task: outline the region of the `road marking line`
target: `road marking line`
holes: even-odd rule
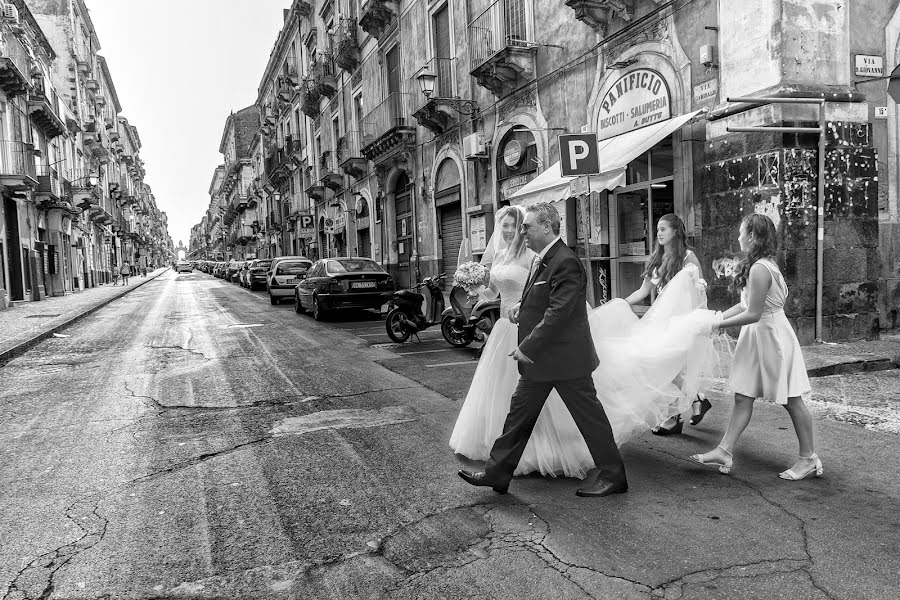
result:
[[[359,337],[370,337],[387,336],[387,332],[383,331],[381,333],[361,334],[353,334]],[[419,338],[426,334],[441,334],[437,331],[427,331],[425,332],[419,332]],[[416,336],[411,336],[414,337]]]
[[[395,353],[401,356],[416,354],[432,353],[443,352],[450,352],[456,350],[453,348],[448,348],[444,349],[438,349],[418,351],[407,352],[399,353]]]
[[[471,360],[460,362],[455,362],[434,364],[424,365],[428,368],[444,367],[448,366],[469,365],[477,365],[477,361],[475,361]]]

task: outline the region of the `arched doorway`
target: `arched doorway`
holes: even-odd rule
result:
[[[414,227],[413,219],[412,190],[408,176],[403,171],[397,178],[394,189],[394,197],[395,231],[397,243],[398,269],[397,285],[405,289],[411,285],[411,279],[410,258],[412,254],[413,233]]]
[[[361,196],[357,196],[354,208],[356,218],[357,240],[356,256],[372,258],[371,237],[371,222],[370,213],[367,200]]]
[[[436,214],[435,219],[440,241],[441,264],[439,268],[439,272],[445,272],[449,275],[445,280],[445,287],[449,288],[452,284],[452,276],[457,266],[459,250],[463,237],[460,173],[455,161],[447,157],[440,165],[435,180],[434,202]]]

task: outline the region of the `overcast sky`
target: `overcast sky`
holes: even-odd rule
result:
[[[140,152],[148,170],[144,181],[151,186],[159,208],[167,213],[170,234],[176,246],[181,239],[188,246],[190,227],[199,222],[209,203],[208,188],[215,167],[223,161],[218,149],[227,115],[255,103],[258,86],[283,20],[283,9],[291,6],[289,0],[86,0],[101,46],[100,54],[106,57],[123,110],[121,114],[137,127],[143,145]]]

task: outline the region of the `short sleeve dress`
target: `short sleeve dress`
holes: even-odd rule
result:
[[[762,316],[758,322],[744,326],[740,332],[735,351],[729,382],[730,389],[735,393],[754,398],[763,398],[779,404],[786,404],[789,397],[798,397],[809,394],[811,390],[806,368],[799,342],[784,312],[784,306],[789,293],[783,276],[775,263],[768,259],[760,259],[757,263],[766,267],[770,272],[772,280],[766,295]],[[741,306],[748,308],[747,288],[741,292]]]

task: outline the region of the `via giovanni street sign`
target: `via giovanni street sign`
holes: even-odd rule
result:
[[[585,134],[562,134],[558,136],[560,152],[560,168],[562,176],[576,176],[596,174],[600,173],[599,154],[597,136],[594,132]]]

